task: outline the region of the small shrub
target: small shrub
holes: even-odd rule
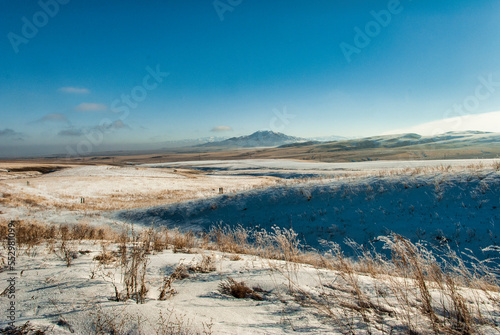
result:
[[[147,266],[149,260],[146,250],[142,244],[131,248],[129,256],[126,258],[124,266],[122,269],[126,292],[126,298],[135,298],[136,302],[141,304],[145,302],[145,297],[148,290],[147,289],[145,281]]]
[[[234,227],[218,225],[218,226],[212,228],[209,233],[209,237],[214,241],[217,247],[220,251],[234,253],[244,253],[249,251],[250,247],[248,240],[250,232],[246,229],[241,226]]]
[[[234,255],[230,255],[229,258],[232,261],[238,261],[242,259],[242,257],[238,254],[232,254]]]
[[[498,171],[499,169],[500,171],[500,161],[494,161],[496,162],[492,162],[494,163],[492,164],[494,169]]]
[[[123,334],[127,333],[127,325],[131,323],[132,317],[126,313],[115,313],[107,311],[104,311],[100,304],[96,304],[96,306],[92,306],[89,310],[89,317],[92,333],[97,334]]]
[[[49,326],[44,329],[40,328],[36,328],[32,326],[31,325],[29,321],[28,321],[22,325],[13,327],[9,326],[5,328],[0,328],[0,332],[1,334],[12,335],[20,335],[27,334],[40,335],[47,334]]]
[[[189,266],[188,270],[192,272],[204,273],[208,273],[216,270],[215,263],[216,257],[213,253],[212,255],[207,255],[203,254],[202,256],[202,260],[193,265]]]
[[[188,233],[183,234],[176,230],[174,233],[175,234],[172,241],[173,247],[173,251],[176,252],[186,252],[186,253],[190,252],[190,249],[195,247],[196,243],[195,242],[195,237],[193,232],[192,231],[186,232]]]
[[[254,300],[263,300],[262,296],[247,286],[244,281],[238,282],[230,277],[223,281],[219,284],[219,291],[224,294],[230,295],[236,298],[241,299],[246,298],[250,298]]]
[[[61,242],[59,250],[59,257],[65,262],[67,267],[72,266],[70,265],[74,262],[72,261],[78,257],[78,253],[71,245],[67,240],[61,240]]]
[[[143,235],[142,238],[135,234],[132,227],[131,234],[132,245],[128,246],[129,237],[128,232],[123,232],[120,238],[120,242],[118,254],[120,258],[120,264],[122,275],[122,282],[125,288],[125,293],[119,293],[116,287],[115,288],[116,297],[118,301],[125,299],[135,299],[137,304],[144,303],[148,289],[146,283],[147,266],[149,262],[149,242],[150,244],[149,234]]]
[[[19,248],[20,249],[24,248],[25,253],[28,255],[34,256],[35,252],[35,247],[40,245],[46,241],[55,238],[56,234],[56,230],[54,226],[32,221],[26,222],[22,220],[9,221],[15,225],[16,235],[16,242]],[[8,221],[0,223],[0,236],[7,236]]]
[[[172,285],[175,280],[181,279],[181,280],[186,278],[190,276],[188,274],[184,265],[180,264],[180,265],[176,267],[176,268],[172,274],[164,277],[164,281],[160,290],[159,300],[165,300],[167,299],[176,293],[175,289],[173,289]]]
[[[153,251],[158,252],[160,252],[166,249],[168,244],[169,238],[168,230],[164,229],[162,229],[159,231],[155,230],[152,236],[152,247]]]
[[[71,235],[72,239],[79,240],[90,239],[94,239],[95,237],[95,228],[88,225],[89,224],[83,223],[78,223],[71,227]]]
[[[116,261],[116,257],[114,256],[112,252],[108,251],[107,248],[106,244],[102,244],[102,249],[101,253],[94,257],[94,261],[95,260],[102,264],[107,265],[105,264],[110,264]]]

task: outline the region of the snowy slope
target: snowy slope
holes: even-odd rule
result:
[[[387,133],[390,134],[398,134],[408,132],[415,132],[424,135],[433,135],[453,131],[457,132],[473,130],[489,132],[500,132],[500,111],[486,113],[462,115],[450,118],[442,119],[418,125],[409,128],[394,130]]]
[[[346,237],[366,246],[371,242],[377,244],[377,236],[395,232],[416,241],[424,240],[438,247],[447,246],[464,251],[468,247],[481,259],[488,258],[491,254],[480,251],[487,246],[500,244],[500,172],[490,170],[476,173],[431,173],[413,176],[370,177],[319,182],[251,191],[234,195],[228,195],[207,199],[151,208],[121,211],[115,215],[119,219],[147,225],[154,221],[155,225],[175,226],[187,230],[206,230],[219,223],[269,229],[274,225],[294,229],[308,246],[321,249],[320,240],[333,241],[342,244]]]
[[[432,145],[436,147],[451,148],[458,143],[462,147],[466,147],[477,143],[490,144],[500,143],[500,133],[494,133],[475,131],[452,131],[441,134],[424,136],[416,133],[412,133],[389,135],[382,135],[350,140],[333,142],[318,144],[317,147],[324,148],[337,148],[346,150],[365,149],[388,148],[393,148],[408,147],[420,145]]]
[[[288,264],[282,261],[269,260],[240,254],[239,260],[231,260],[230,255],[219,252],[210,252],[217,270],[207,273],[190,273],[188,278],[175,280],[172,285],[176,294],[163,301],[158,299],[164,276],[168,276],[181,264],[197,264],[207,252],[199,251],[193,254],[175,253],[169,249],[149,256],[146,279],[148,288],[145,304],[137,304],[131,299],[119,302],[113,300],[114,292],[112,281],[122,290],[120,268],[113,264],[103,265],[93,259],[102,252],[101,246],[92,241],[72,244],[78,255],[70,267],[66,267],[60,258],[46,250],[46,246],[40,246],[29,256],[23,253],[18,257],[17,271],[22,272],[16,282],[17,326],[28,322],[37,329],[42,329],[47,334],[251,334],[345,334],[347,326],[353,328],[356,334],[405,334],[409,331],[404,325],[404,315],[411,315],[415,328],[426,334],[427,325],[419,310],[420,306],[411,293],[409,298],[415,309],[404,308],[392,292],[390,280],[355,274],[356,287],[362,291],[365,299],[386,312],[376,314],[369,310],[362,315],[351,311],[346,306],[356,306],[356,298],[350,293],[352,288],[337,271],[329,271],[302,264]],[[245,282],[248,286],[261,288],[263,300],[237,299],[219,291],[219,283],[229,277]],[[473,289],[461,289],[461,294],[471,300],[477,299],[481,313],[496,323],[500,318],[497,302],[500,296],[497,292],[489,292],[489,297]],[[481,324],[480,334],[498,334],[498,327],[493,324]],[[324,301],[333,315],[326,314],[306,301]],[[432,291],[437,307],[444,296]],[[4,295],[0,299],[3,308],[9,302]],[[108,250],[117,250],[118,246],[107,244]],[[3,317],[0,321],[0,329],[7,325]],[[335,315],[349,317],[337,319]]]

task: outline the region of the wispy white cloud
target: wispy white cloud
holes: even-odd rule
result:
[[[211,131],[214,132],[221,132],[230,131],[234,130],[232,128],[228,126],[223,126],[223,125],[221,126],[217,126],[212,128]]]
[[[84,112],[102,111],[106,111],[107,110],[107,106],[103,104],[97,103],[81,103],[74,108],[75,111]]]
[[[94,127],[102,131],[118,130],[123,129],[131,129],[130,127],[121,120],[117,120],[109,124],[107,124],[100,126]]]
[[[104,133],[108,133],[116,130],[131,129],[131,127],[120,120],[116,120],[116,121],[102,125],[95,126],[91,127],[83,127],[79,128],[73,127],[59,131],[58,136],[69,137],[76,137],[80,136],[97,131]]]
[[[66,122],[67,124],[68,120],[67,118],[64,114],[56,113],[50,113],[52,114],[48,114],[39,119],[35,121],[35,123],[52,122]]]
[[[62,87],[58,89],[58,92],[73,94],[89,94],[90,92],[90,90],[86,88],[74,87]]]
[[[466,131],[470,130],[475,131],[496,132],[500,132],[500,111],[496,112],[493,112],[477,114],[472,114],[438,120],[422,124],[407,128],[393,130],[385,133],[386,134],[417,133],[421,135],[428,136],[440,134],[452,131]]]
[[[84,133],[82,129],[78,129],[74,128],[73,129],[69,129],[60,131],[58,134],[60,136],[65,136],[76,137],[84,135]]]
[[[66,129],[61,130],[56,134],[63,137],[77,137],[82,136],[93,131],[99,131],[105,133],[117,130],[126,130],[132,128],[121,120],[116,120],[110,123],[106,123],[102,125],[98,125],[90,127],[80,127],[72,125],[64,114],[52,113],[53,114],[48,114],[32,123],[59,122],[68,124],[67,125]],[[0,136],[4,136],[4,137],[17,135],[20,136],[23,134],[17,133],[10,129],[0,130]]]

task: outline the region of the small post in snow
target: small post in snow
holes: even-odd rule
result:
[[[219,194],[223,194],[223,188],[221,187],[219,187]]]

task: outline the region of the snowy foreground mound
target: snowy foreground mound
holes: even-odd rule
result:
[[[414,241],[423,240],[436,247],[448,247],[462,251],[469,249],[481,260],[499,255],[489,247],[499,245],[500,227],[499,221],[500,215],[500,172],[491,171],[429,173],[399,176],[376,176],[317,181],[295,185],[277,186],[262,190],[254,190],[242,193],[222,195],[213,198],[142,209],[128,210],[117,212],[116,217],[122,220],[148,226],[178,227],[182,230],[207,231],[215,225],[222,224],[269,230],[274,226],[294,229],[306,246],[321,249],[325,241],[340,243],[343,250],[348,251],[343,244],[347,238],[367,247],[371,243],[376,247],[382,247],[383,243],[378,241],[378,237],[394,232]]]
[[[55,253],[47,253],[44,245],[32,250],[36,255],[20,255],[18,268],[23,274],[16,281],[16,307],[19,312],[16,325],[22,328],[33,328],[34,332],[10,332],[14,334],[182,334],[188,335],[225,334],[417,334],[497,334],[500,317],[498,302],[500,295],[492,285],[492,291],[452,286],[453,292],[430,283],[428,293],[436,312],[436,331],[432,330],[428,316],[424,312],[421,294],[414,278],[361,274],[314,268],[308,265],[265,259],[253,256],[195,250],[185,253],[166,250],[150,254],[145,260],[145,276],[146,290],[144,303],[138,305],[133,299],[115,300],[115,288],[124,294],[123,273],[120,264],[118,245],[88,241],[67,244],[77,253],[69,268]],[[455,317],[453,304],[460,301],[474,317],[479,314],[480,318],[466,321],[472,323],[470,332],[450,331],[467,323]],[[221,289],[222,285],[231,280],[256,293],[252,296],[237,298]],[[160,290],[168,283],[168,296],[162,300]],[[0,321],[0,334],[7,325]],[[182,276],[175,276],[178,270],[182,270]]]

